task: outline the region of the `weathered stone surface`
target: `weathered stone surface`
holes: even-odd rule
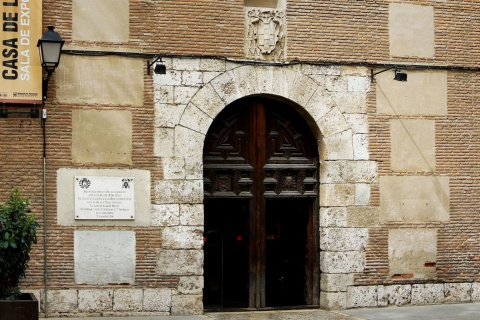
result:
[[[113,310],[113,292],[110,290],[104,290],[94,289],[92,290],[78,290],[78,309],[81,311],[89,311],[91,312],[96,311]]]
[[[348,82],[346,78],[347,77],[337,76],[327,76],[325,79],[325,87],[328,91],[333,92],[347,92],[348,86]]]
[[[203,226],[204,224],[204,209],[203,205],[199,204],[184,204],[180,205],[180,224],[182,225],[199,226]]]
[[[155,127],[173,128],[178,124],[183,113],[187,105],[182,105],[170,104],[155,102]]]
[[[379,285],[378,288],[378,306],[384,306],[393,305],[400,306],[408,304],[411,302],[411,289],[412,291],[411,285],[389,285],[385,286]]]
[[[163,248],[170,249],[201,249],[203,245],[203,227],[180,226],[176,227],[167,227],[163,229],[162,238],[162,244]]]
[[[326,184],[339,184],[347,182],[347,162],[341,160],[339,161],[322,161],[320,168],[320,179],[321,183]]]
[[[355,201],[355,184],[322,184],[320,187],[320,206],[345,206],[354,205]]]
[[[413,284],[412,287],[412,291],[411,304],[417,305],[428,304],[442,303],[445,301],[444,290],[444,284]]]
[[[135,231],[104,231],[76,230],[74,233],[74,257],[75,283],[80,284],[93,284],[97,285],[101,284],[124,283],[134,284],[135,280],[136,245]]]
[[[160,204],[182,204],[201,203],[203,199],[203,180],[163,180],[156,183],[155,189],[157,202]]]
[[[183,157],[186,159],[190,158],[202,164],[203,151],[203,147],[205,138],[205,135],[198,132],[182,126],[176,126],[175,129],[174,142],[175,140],[175,155],[179,157]]]
[[[368,150],[369,142],[369,138],[367,134],[354,134],[353,137],[353,146],[354,160],[369,160],[369,148]]]
[[[179,71],[190,71],[188,72],[195,71],[200,71],[201,69],[201,60],[199,59],[172,59],[172,69]]]
[[[338,228],[320,227],[320,249],[327,251],[360,251],[365,250],[368,242],[368,229],[364,228]]]
[[[367,114],[367,109],[366,94],[362,92],[336,92],[332,97],[334,104],[340,109],[342,113],[349,114],[347,113],[354,114]]]
[[[474,282],[472,283],[471,300],[474,301],[480,301],[480,282]]]
[[[172,298],[172,305],[171,314],[175,316],[188,315],[203,314],[203,306],[202,295],[174,295]]]
[[[225,103],[220,97],[212,85],[210,83],[201,88],[192,98],[190,102],[194,104],[197,107],[204,112],[210,117],[214,119],[219,112],[225,107]]]
[[[351,128],[354,134],[368,134],[368,118],[366,114],[344,114],[345,119],[349,128]]]
[[[183,158],[165,157],[163,159],[162,157],[163,171],[163,176],[165,180],[176,180],[185,179],[186,175],[185,168],[185,159]]]
[[[470,302],[472,299],[472,283],[445,283],[444,286],[445,302],[447,303]]]
[[[174,103],[178,105],[187,105],[195,94],[198,92],[198,88],[194,87],[190,87],[176,86],[174,89]]]
[[[143,311],[169,311],[172,306],[172,289],[160,288],[162,289],[145,289],[143,296]]]
[[[368,227],[377,226],[379,223],[379,207],[359,206],[355,207],[351,206],[346,209],[347,223],[346,225],[352,227]]]
[[[377,286],[351,286],[347,288],[347,308],[366,307],[372,307],[377,306],[377,299],[378,295],[377,290]]]
[[[347,225],[347,207],[324,207],[320,209],[320,227],[342,227]]]
[[[331,136],[347,130],[349,128],[348,124],[345,119],[344,115],[342,114],[338,108],[332,108],[329,112],[316,121],[321,129],[322,135],[325,137],[329,137]]]
[[[256,93],[257,89],[256,88],[256,68],[253,66],[244,66],[240,67],[237,67],[232,70],[234,72],[235,78],[239,84],[239,88],[242,96],[248,96]]]
[[[347,130],[328,137],[324,137],[322,141],[321,155],[324,160],[353,160],[354,156],[353,145],[353,136],[351,130]],[[322,132],[327,129],[320,126],[320,129]]]
[[[50,312],[60,312],[58,313],[76,311],[78,307],[78,301],[77,290],[47,290],[48,304],[48,308]]]
[[[346,76],[347,82],[347,90],[350,92],[368,92],[370,89],[370,77],[360,76]]]
[[[346,171],[347,175],[346,182],[349,183],[375,183],[378,177],[377,168],[377,163],[374,161],[346,161]]]
[[[151,226],[178,226],[180,223],[180,212],[179,205],[175,204],[169,205],[152,205]]]
[[[362,272],[365,267],[365,253],[357,251],[341,252],[331,252],[321,251],[320,254],[320,266],[321,272],[330,273],[347,273]]]
[[[311,75],[329,75],[340,76],[342,72],[341,67],[339,66],[326,66],[307,64],[302,64],[302,68],[301,69],[304,74]]]
[[[114,289],[113,306],[113,310],[120,311],[141,311],[143,306],[143,289]]]
[[[224,103],[224,104],[228,104],[242,97],[239,86],[239,83],[236,81],[235,76],[233,71],[229,71],[213,79],[210,83]]]
[[[208,129],[213,120],[212,118],[211,118],[201,110],[194,105],[190,103],[186,107],[185,111],[180,120],[180,125],[195,131],[203,133],[208,131]]]
[[[203,289],[204,285],[204,278],[201,276],[188,276],[179,278],[178,291],[179,294],[202,294]]]
[[[157,255],[157,275],[203,275],[203,250],[160,250]]]
[[[318,87],[314,93],[309,101],[304,105],[304,109],[311,115],[314,120],[318,122],[318,120],[322,118],[333,108],[334,108],[334,104],[330,93],[321,87]]]
[[[208,71],[213,72],[211,71],[220,72],[225,72],[226,70],[226,61],[224,60],[206,58],[202,58],[201,60],[200,58],[200,70],[204,71]]]
[[[400,229],[390,229],[388,241],[389,263],[389,272],[391,276],[396,275],[411,274],[414,279],[430,279],[435,277],[436,273],[436,268],[427,265],[432,263],[436,264],[437,244],[437,229],[413,228],[402,228]]]
[[[287,98],[302,106],[307,104],[313,95],[318,89],[318,84],[310,78],[303,75],[299,72],[295,72],[297,77],[286,74],[286,87],[287,91],[285,93]]]
[[[175,130],[172,128],[156,128],[155,131],[154,152],[154,156],[159,157],[174,157],[174,151],[175,139],[174,141]]]
[[[341,291],[346,292],[347,290],[347,286],[352,286],[354,283],[354,274],[334,274],[322,273],[321,275],[320,288],[322,291],[337,292]]]
[[[369,204],[370,200],[371,187],[370,184],[355,184],[355,205],[360,206],[365,206]]]
[[[203,72],[195,71],[186,71],[182,72],[182,80],[181,82],[182,86],[193,87],[199,87],[203,85],[204,84],[203,77]]]
[[[320,294],[320,304],[321,308],[337,310],[335,309],[343,309],[347,308],[347,303],[346,292],[328,292],[322,291]]]

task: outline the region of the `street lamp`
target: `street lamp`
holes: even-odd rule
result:
[[[47,97],[48,81],[58,65],[60,60],[61,50],[63,46],[64,42],[58,33],[54,31],[54,26],[47,26],[48,30],[43,34],[41,39],[38,40],[37,46],[39,49],[40,59],[41,65],[47,73],[47,77],[43,81],[43,100],[45,101]]]

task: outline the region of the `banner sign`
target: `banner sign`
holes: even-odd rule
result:
[[[0,103],[26,103],[30,104],[42,102],[42,71],[37,44],[42,35],[42,0],[1,0],[1,19],[2,31],[0,35],[1,46],[0,49]]]

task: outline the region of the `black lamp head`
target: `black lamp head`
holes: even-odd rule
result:
[[[155,66],[154,71],[155,74],[166,74],[166,66],[162,64],[157,63]]]
[[[394,80],[399,81],[406,82],[407,80],[407,74],[405,72],[401,72],[397,70],[395,70],[395,73]]]

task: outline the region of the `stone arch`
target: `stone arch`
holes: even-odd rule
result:
[[[338,92],[328,87],[328,80],[315,79],[302,72],[302,66],[239,66],[219,75],[202,87],[191,98],[174,130],[174,154],[172,158],[183,159],[185,173],[176,176],[183,177],[183,181],[172,182],[164,181],[157,184],[157,188],[166,194],[175,193],[177,199],[183,203],[203,204],[203,147],[205,136],[213,120],[224,108],[234,101],[247,96],[264,95],[274,96],[294,103],[309,117],[312,131],[316,134],[320,151],[321,172],[320,177],[320,249],[320,267],[322,274],[321,306],[327,308],[344,308],[346,304],[347,286],[353,286],[353,273],[363,272],[365,261],[365,250],[368,238],[368,229],[348,225],[346,217],[348,209],[357,206],[357,192],[370,195],[370,184],[376,181],[376,164],[368,159],[368,140],[367,131],[360,135],[341,110],[348,110],[348,106],[337,103],[348,99],[338,99]],[[342,76],[338,71],[337,79],[348,83],[349,75]],[[366,128],[366,112],[363,112],[363,121]],[[363,75],[362,79],[369,84],[367,77]],[[201,243],[194,247],[200,249]],[[363,207],[369,203],[360,203]]]

